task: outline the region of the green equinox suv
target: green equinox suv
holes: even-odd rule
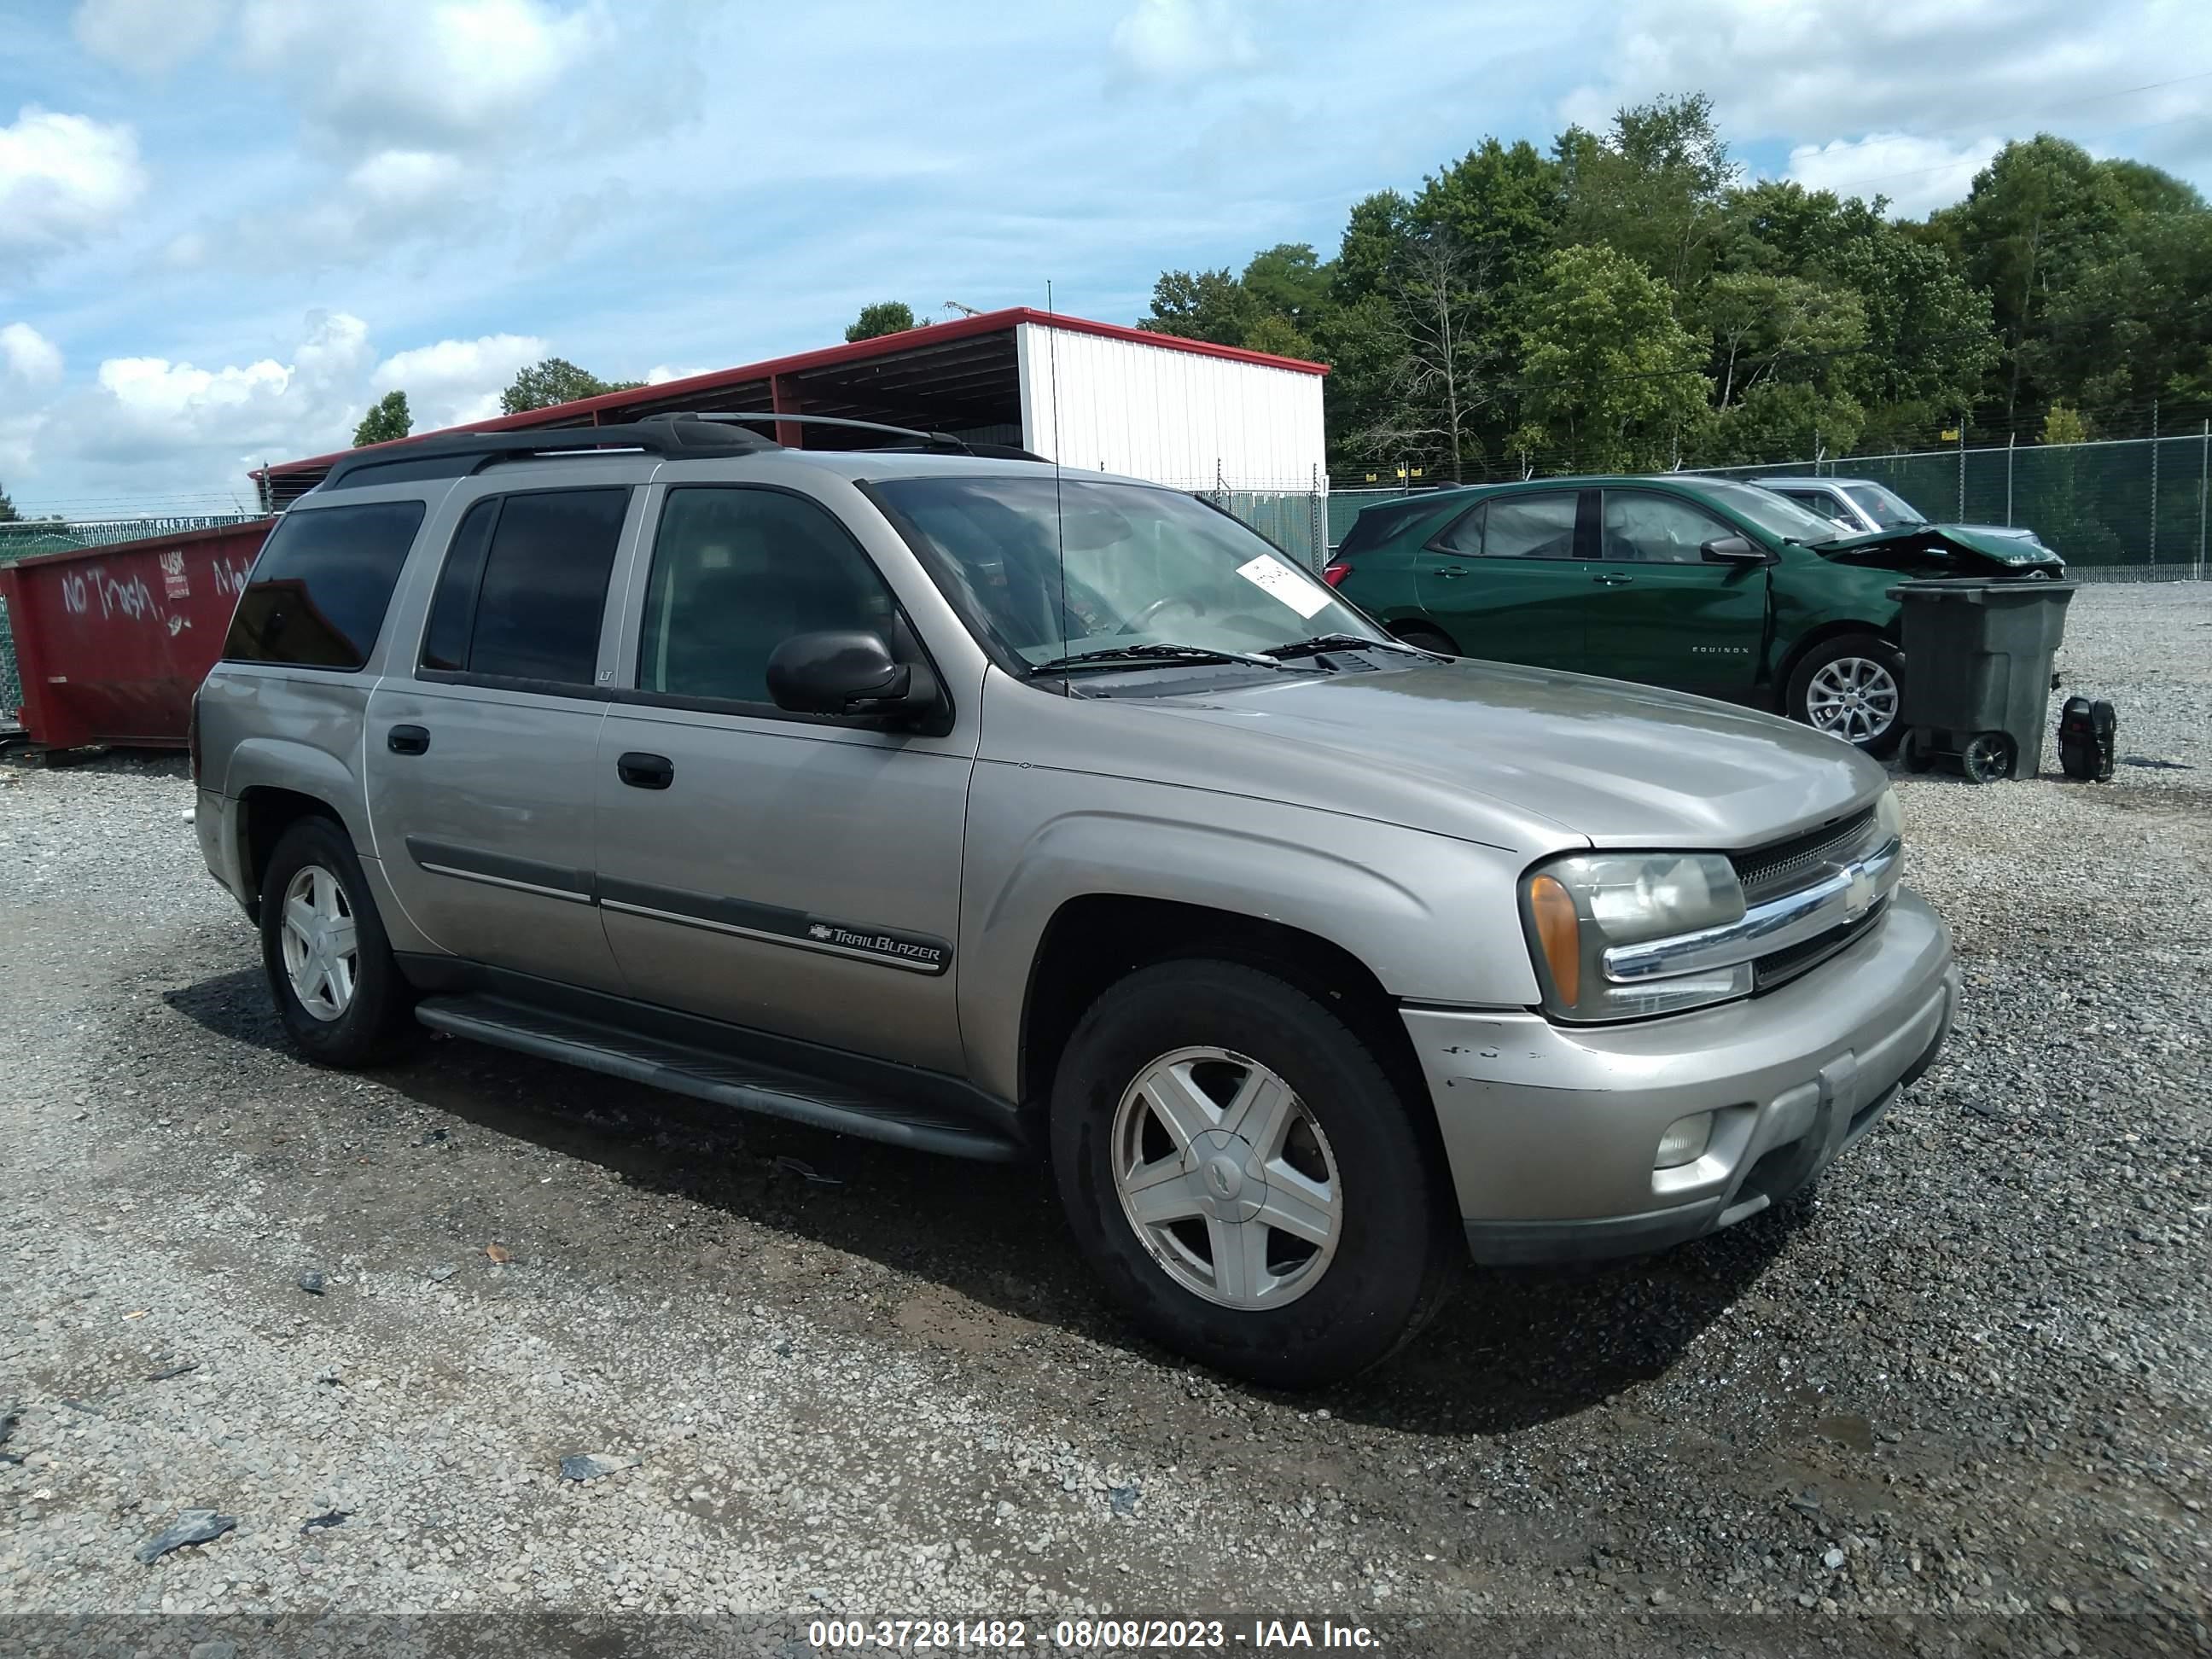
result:
[[[1325,573],[1331,584],[1406,641],[1442,652],[1640,682],[1779,711],[1880,756],[1895,748],[1906,665],[1899,647],[1897,603],[1885,595],[1900,575],[2056,574],[2063,566],[2040,544],[1956,526],[1915,525],[1869,535],[1846,536],[1838,525],[1760,486],[1692,475],[1662,477],[1547,478],[1416,495],[1362,512]]]

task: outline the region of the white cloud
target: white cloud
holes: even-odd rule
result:
[[[72,22],[76,40],[88,52],[141,75],[156,75],[174,68],[198,54],[216,35],[229,9],[228,0],[82,0]]]
[[[371,396],[398,387],[406,392],[416,432],[489,419],[501,413],[499,395],[520,369],[549,356],[548,343],[539,337],[504,333],[467,340],[450,339],[397,353],[378,364],[370,378]]]
[[[1137,5],[1114,27],[1112,47],[1122,68],[1140,79],[1172,84],[1191,82],[1221,70],[1249,69],[1260,58],[1241,6],[1235,0],[1138,0]]]
[[[568,113],[546,101],[559,82],[607,40],[610,26],[597,7],[561,11],[538,0],[383,0],[372,26],[348,30],[341,49],[330,49],[328,9],[319,0],[249,0],[240,22],[247,63],[283,75],[311,124],[341,143],[406,149],[437,149],[500,141],[519,125],[562,121]]]
[[[389,149],[376,152],[351,170],[345,183],[349,191],[385,207],[407,207],[420,204],[453,187],[463,172],[460,162],[452,155],[432,151]]]
[[[1607,65],[1604,77],[1575,88],[1559,104],[1561,117],[1602,131],[1620,106],[1701,89],[1712,98],[1722,133],[1739,148],[1778,141],[1792,147],[1788,175],[1850,195],[1888,195],[1899,212],[1922,212],[1961,197],[1991,144],[2048,130],[2101,152],[2118,146],[2191,172],[2212,156],[2212,125],[2200,120],[2185,137],[2176,126],[2203,110],[2202,79],[2154,86],[2202,64],[2176,62],[2176,41],[2201,11],[2165,0],[2118,0],[2086,9],[2074,0],[1948,0],[1942,6],[1869,7],[1856,0],[1639,0],[1622,11],[1611,40],[1592,42],[1591,58]]]
[[[1893,212],[1917,216],[1965,197],[1974,177],[2002,148],[2003,141],[1991,137],[1960,143],[1897,133],[1878,133],[1856,142],[1838,140],[1826,145],[1802,144],[1791,149],[1786,176],[1812,190],[1832,190],[1841,195],[1870,197],[1877,192],[1890,198]]]
[[[128,125],[106,124],[87,117],[49,112],[34,106],[23,108],[14,125],[0,127],[0,249],[46,251],[82,243],[112,227],[143,193],[146,184],[135,133]]]
[[[51,386],[61,380],[64,362],[58,348],[31,325],[16,321],[0,328],[0,362],[4,362],[8,376],[32,386]]]
[[[96,374],[97,390],[62,411],[69,418],[56,424],[76,433],[82,453],[99,459],[135,455],[157,467],[174,459],[288,455],[331,447],[349,434],[348,417],[357,407],[372,356],[366,323],[349,313],[308,313],[306,334],[285,364],[270,356],[212,369],[157,356],[116,357],[102,362]]]
[[[683,380],[712,372],[710,367],[700,366],[672,367],[665,363],[650,368],[642,378],[648,386],[659,386],[675,380]]]

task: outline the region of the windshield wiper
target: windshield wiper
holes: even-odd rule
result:
[[[1284,665],[1271,656],[1165,642],[1153,642],[1103,647],[1066,655],[1034,665],[1028,672],[1033,677],[1078,666],[1131,661],[1188,662],[1238,662],[1279,671]]]
[[[1278,659],[1312,655],[1332,650],[1382,650],[1434,659],[1435,653],[1394,639],[1375,638],[1339,632],[1320,635],[1265,648],[1267,657]]]

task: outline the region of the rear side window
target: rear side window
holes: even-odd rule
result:
[[[1480,550],[1485,556],[1563,559],[1574,557],[1578,497],[1574,493],[1564,492],[1499,497],[1489,501]]]
[[[441,573],[424,639],[422,669],[483,678],[580,686],[594,684],[601,620],[630,491],[620,488],[522,494],[479,501],[462,520]]]
[[[374,645],[398,580],[427,508],[421,501],[392,501],[289,512],[270,534],[240,597],[223,650],[225,659],[349,671],[361,669]]]

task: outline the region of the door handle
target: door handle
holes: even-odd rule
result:
[[[1618,586],[1632,584],[1635,579],[1632,575],[1619,573],[1600,573],[1593,577],[1593,580],[1600,585]]]
[[[430,744],[430,734],[427,728],[418,725],[399,724],[390,728],[387,736],[387,744],[390,750],[397,754],[418,755],[427,752]]]
[[[622,781],[632,787],[656,790],[667,789],[672,782],[674,769],[672,762],[664,756],[641,751],[629,751],[620,756],[617,762],[617,771]]]
[[[1454,566],[1441,568],[1435,573],[1439,580],[1455,580],[1463,577],[1466,573],[1462,568]]]

